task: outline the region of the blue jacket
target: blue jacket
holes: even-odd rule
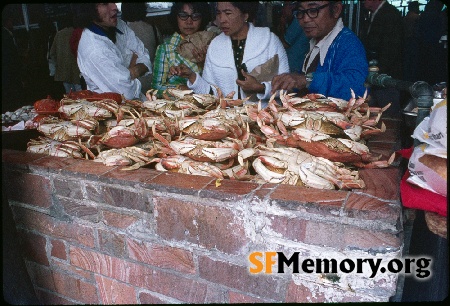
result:
[[[348,28],[344,27],[336,37],[328,50],[323,66],[319,64],[314,72],[313,79],[309,87],[309,93],[319,93],[329,97],[339,98],[347,100],[351,98],[351,88],[355,92],[356,96],[363,96],[366,90],[364,83],[368,74],[368,63],[365,50],[363,45],[359,38]]]

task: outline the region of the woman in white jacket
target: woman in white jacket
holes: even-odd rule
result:
[[[254,77],[246,73],[252,71],[255,67],[265,63],[277,54],[279,62],[277,74],[289,72],[289,67],[286,52],[279,38],[266,27],[255,27],[250,21],[254,20],[258,6],[258,2],[217,2],[216,13],[218,23],[222,33],[212,40],[207,52],[203,74],[194,73],[184,65],[177,66],[171,68],[171,73],[188,78],[187,86],[195,92],[203,94],[208,93],[217,95],[216,85],[224,95],[234,92],[234,99],[244,98],[255,93],[258,100],[270,98],[271,86],[271,80],[260,82]]]

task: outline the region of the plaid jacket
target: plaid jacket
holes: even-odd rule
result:
[[[157,47],[154,64],[152,84],[152,88],[158,90],[158,96],[161,96],[162,91],[168,88],[172,88],[178,85],[186,85],[187,81],[186,79],[178,76],[169,76],[169,68],[172,66],[177,66],[182,63],[189,67],[194,72],[202,74],[202,70],[194,63],[184,58],[175,51],[182,39],[181,35],[178,33],[174,33],[171,37],[165,40],[165,42]]]

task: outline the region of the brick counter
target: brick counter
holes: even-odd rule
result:
[[[121,171],[119,167],[108,167],[92,161],[53,157],[7,149],[2,149],[2,178],[24,253],[26,265],[37,296],[43,304],[190,303],[311,302],[388,301],[396,292],[398,274],[383,273],[370,278],[370,273],[328,275],[322,274],[292,273],[289,267],[286,274],[250,274],[248,256],[252,251],[299,252],[302,258],[381,258],[385,259],[401,257],[403,245],[402,213],[398,187],[401,174],[397,168],[359,170],[367,188],[349,191],[336,191],[301,188],[287,185],[265,184],[224,180],[217,186],[214,178],[162,172],[144,168],[132,171]],[[387,132],[372,139],[369,146],[373,153],[382,153],[386,159],[398,146],[398,121],[387,120]]]

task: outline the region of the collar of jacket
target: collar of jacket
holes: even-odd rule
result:
[[[271,33],[269,27],[256,27],[249,21],[249,30],[247,36],[243,59],[242,62],[245,63],[257,57],[268,49],[274,46],[269,45],[273,42]],[[232,48],[231,38],[222,33],[215,37],[211,43],[208,52],[211,48],[211,54],[220,54],[220,56],[211,56],[210,59],[214,65],[221,67],[234,67],[234,58]],[[224,56],[227,54],[232,56]]]
[[[87,28],[91,31],[96,34],[107,37],[107,34],[103,28],[94,23],[93,23]],[[116,29],[116,33],[123,34],[123,32],[121,32],[116,26],[115,31]]]

